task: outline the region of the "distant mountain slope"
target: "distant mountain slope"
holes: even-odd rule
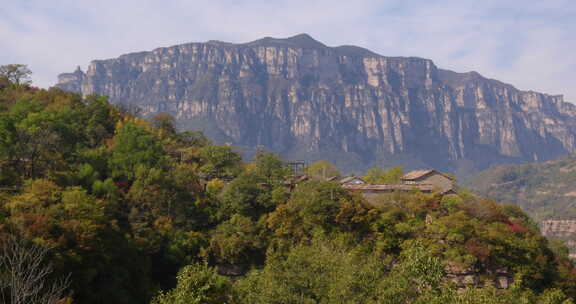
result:
[[[531,163],[520,165],[506,165],[496,167],[483,171],[466,183],[466,187],[479,194],[503,202],[508,202],[518,205],[539,222],[543,235],[564,240],[569,248],[572,256],[576,259],[576,155],[571,155],[557,160],[540,163]]]
[[[86,73],[80,71],[60,75],[57,87],[85,94],[100,94],[109,96],[112,102],[136,105],[146,114],[168,112],[175,116],[181,129],[201,129],[218,142],[229,142],[250,151],[259,146],[282,153],[288,158],[315,160],[325,159],[333,162],[346,172],[362,170],[372,166],[402,165],[408,168],[431,167],[462,176],[497,163],[549,160],[576,151],[576,106],[563,102],[562,97],[518,90],[510,85],[485,78],[475,72],[457,73],[437,68],[430,60],[418,58],[385,57],[356,46],[327,47],[304,33],[287,39],[265,38],[245,44],[235,44],[217,41],[186,44],[124,55],[114,59],[92,61]]]
[[[506,165],[496,167],[483,171],[466,183],[467,187],[480,194],[501,201],[517,204],[532,215],[536,220],[557,219],[576,219],[576,156],[568,156],[557,160],[540,163],[531,163],[519,165]]]

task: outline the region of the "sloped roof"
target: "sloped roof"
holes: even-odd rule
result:
[[[403,176],[402,177],[401,179],[404,180],[412,180],[420,178],[431,173],[436,172],[435,170],[431,169],[426,169],[424,170],[414,170],[409,172]]]
[[[311,178],[307,175],[303,175],[301,176],[297,178],[296,177],[295,183],[299,183],[302,182],[307,181]]]
[[[432,184],[417,183],[415,184],[346,184],[342,185],[343,189],[354,191],[380,191],[384,192],[389,191],[411,191],[434,192],[438,192],[441,194],[446,194],[455,193],[452,188],[443,190]]]
[[[341,177],[337,175],[330,177],[325,180],[327,181],[335,181]]]
[[[307,181],[311,178],[307,175],[301,175],[303,176],[292,177],[294,178],[289,178],[284,181],[284,184],[288,185],[293,184],[297,184],[306,181]]]
[[[357,179],[358,180],[362,182],[363,183],[365,183],[365,181],[358,177],[354,176],[351,176],[344,178],[340,180],[341,185],[342,184],[345,184]]]
[[[341,187],[348,190],[363,191],[410,191],[414,190],[421,191],[428,191],[432,192],[437,188],[433,185],[429,184],[415,184],[411,185],[405,184],[368,184],[360,185],[348,184]]]

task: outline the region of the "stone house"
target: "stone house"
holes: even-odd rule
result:
[[[432,185],[438,189],[442,194],[446,194],[453,193],[455,187],[453,178],[445,174],[432,169],[427,169],[425,170],[417,170],[411,171],[401,177],[402,183],[409,185],[424,184],[428,185]]]

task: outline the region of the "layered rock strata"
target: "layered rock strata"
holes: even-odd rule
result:
[[[346,171],[358,171],[370,166],[403,165],[410,168],[427,167],[458,173],[484,168],[494,163],[549,160],[575,150],[576,108],[558,96],[517,90],[513,86],[485,78],[475,72],[458,73],[437,68],[431,60],[419,58],[385,57],[362,48],[351,46],[329,47],[303,34],[285,39],[266,38],[243,44],[234,44],[216,41],[180,45],[124,55],[114,59],[93,61],[85,73],[80,70],[60,75],[57,87],[81,93],[107,95],[112,102],[137,106],[144,115],[162,112],[172,113],[182,129],[200,129],[217,141],[252,148],[260,146],[285,154],[287,158],[326,159],[334,162]]]

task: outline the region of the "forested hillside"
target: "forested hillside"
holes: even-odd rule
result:
[[[576,258],[576,157],[572,155],[557,160],[541,163],[532,163],[520,165],[507,165],[495,167],[482,172],[470,180],[467,186],[479,194],[497,200],[514,204],[519,206],[528,213],[531,217],[540,222],[543,230],[547,236],[565,241],[569,248],[572,255]]]
[[[516,204],[526,211],[536,220],[555,219],[576,219],[576,161],[576,156],[572,155],[557,160],[541,163],[531,163],[520,165],[507,165],[495,167],[482,172],[467,182],[467,186],[480,194],[497,200]]]
[[[169,115],[160,114],[146,121],[121,108],[111,105],[101,96],[85,97],[57,89],[41,90],[4,78],[0,78],[0,287],[6,303],[36,303],[21,286],[31,286],[35,296],[50,293],[51,282],[66,287],[60,303],[479,303],[570,303],[576,295],[576,272],[564,248],[541,237],[537,225],[518,208],[465,194],[443,196],[439,194],[401,193],[383,197],[377,209],[344,189],[337,183],[309,181],[296,185],[284,183],[291,178],[291,172],[276,154],[260,151],[251,162],[243,162],[241,156],[230,146],[213,144],[198,132],[177,132]],[[37,282],[21,274],[32,272],[30,263],[12,263],[10,257],[28,258],[27,251],[12,248],[45,248],[41,266],[51,262],[54,271]],[[57,280],[69,276],[70,284]]]

